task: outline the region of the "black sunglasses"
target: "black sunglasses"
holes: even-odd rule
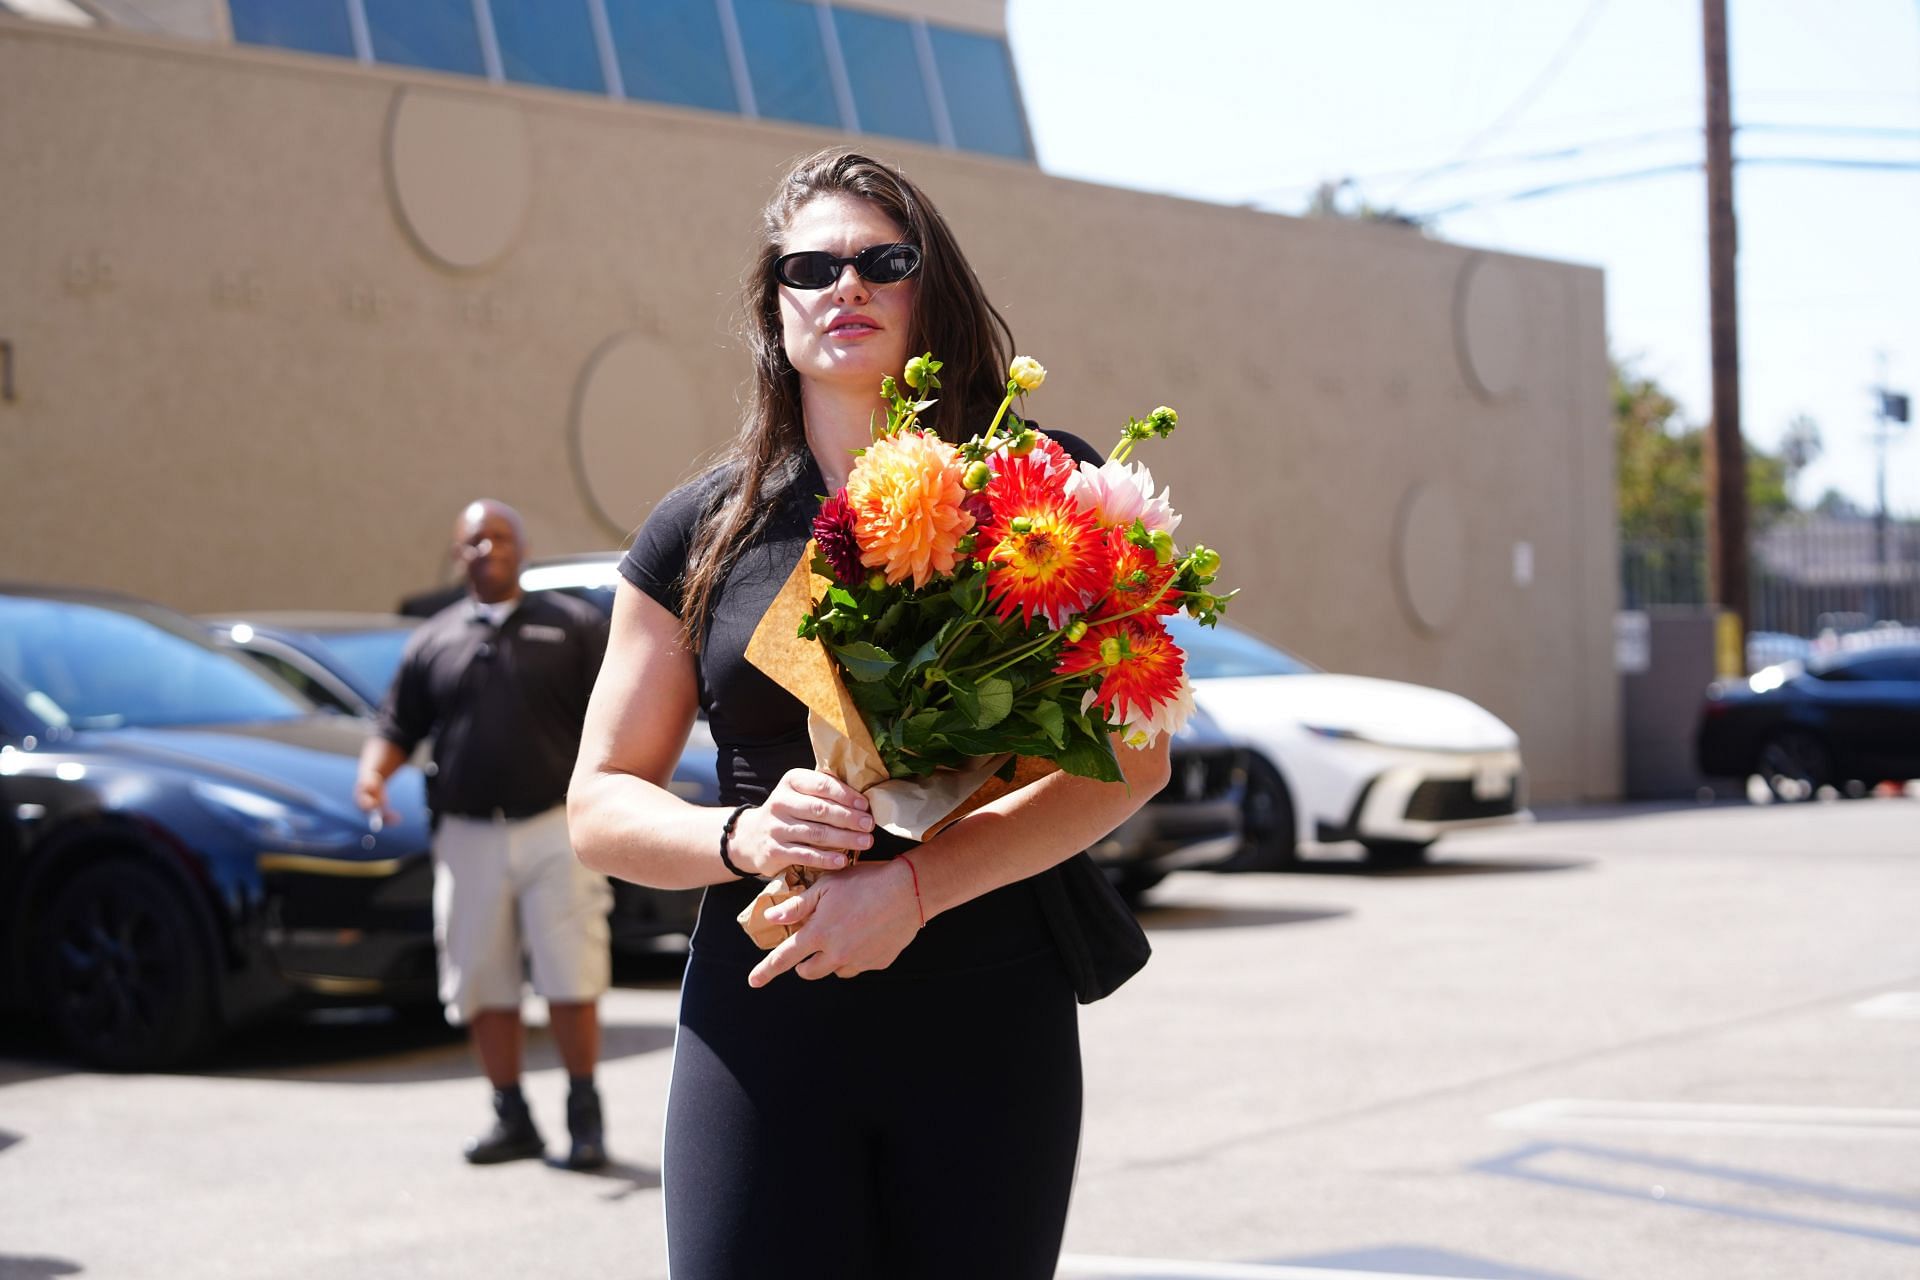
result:
[[[780,283],[795,289],[816,290],[831,286],[838,280],[844,267],[851,263],[863,280],[875,285],[893,284],[906,279],[917,271],[921,263],[921,253],[915,245],[902,243],[889,243],[870,246],[849,257],[838,257],[823,251],[802,251],[781,256],[774,262],[774,276]]]

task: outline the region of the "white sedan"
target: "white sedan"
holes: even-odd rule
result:
[[[1497,717],[1460,695],[1400,682],[1328,673],[1226,624],[1208,630],[1181,615],[1168,620],[1175,637],[1185,650],[1196,701],[1234,739],[1248,748],[1243,865],[1270,868],[1291,864],[1302,844],[1358,841],[1378,865],[1408,865],[1423,860],[1428,848],[1448,830],[1525,819],[1525,782],[1517,734]]]

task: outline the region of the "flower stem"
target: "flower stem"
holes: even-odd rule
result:
[[[983,447],[991,447],[994,441],[997,430],[1015,397],[1010,392],[1003,400],[998,410],[982,440]]]

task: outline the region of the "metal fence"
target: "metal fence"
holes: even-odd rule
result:
[[[1802,517],[1779,521],[1751,539],[1749,632],[1776,632],[1811,638],[1830,631],[1849,632],[1885,623],[1920,625],[1920,521],[1888,521],[1882,534],[1873,520]],[[1708,564],[1704,539],[1663,541],[1623,541],[1621,560],[1622,608],[1708,604]]]

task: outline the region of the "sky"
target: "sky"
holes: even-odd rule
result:
[[[1688,422],[1705,422],[1711,407],[1704,178],[1697,170],[1578,188],[1522,201],[1490,199],[1549,185],[1698,162],[1704,154],[1701,7],[1692,0],[1008,0],[1009,31],[1041,168],[1060,176],[1297,214],[1320,181],[1354,178],[1342,198],[1427,214],[1440,240],[1604,267],[1611,350],[1676,394]],[[1920,395],[1920,0],[1728,0],[1736,156],[1754,161],[1736,169],[1743,428],[1749,441],[1772,450],[1796,414],[1817,421],[1825,451],[1795,487],[1806,503],[1833,487],[1867,509],[1875,505],[1874,393],[1884,352],[1886,385]],[[1920,425],[1896,430],[1886,456],[1889,508],[1920,518]],[[1907,170],[1832,167],[1834,160],[1895,162]],[[1823,160],[1823,168],[1766,159]]]

